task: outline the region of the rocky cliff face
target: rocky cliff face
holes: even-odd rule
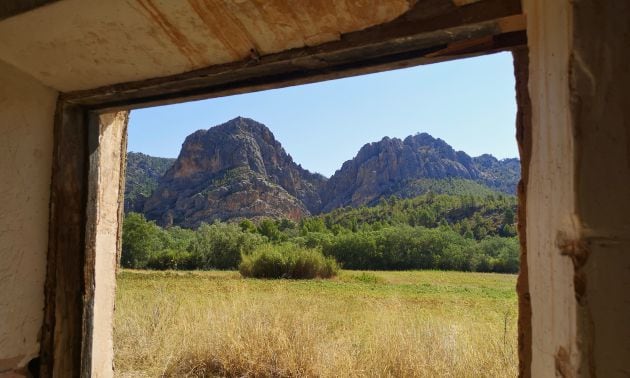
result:
[[[163,225],[175,224],[193,228],[202,222],[210,222],[215,219],[224,220],[237,217],[253,218],[266,216],[296,219],[318,211],[321,207],[320,190],[326,180],[323,176],[311,173],[294,163],[267,127],[250,119],[239,117],[208,130],[200,130],[187,137],[177,160],[160,180],[158,187],[144,206],[144,212],[148,218],[156,220]]]
[[[462,151],[456,151],[443,140],[434,138],[428,134],[422,133],[402,139],[384,137],[381,141],[364,145],[355,158],[344,163],[341,169],[332,176],[323,189],[321,197],[323,203],[322,212],[327,212],[339,207],[364,205],[373,203],[384,196],[409,192],[418,193],[417,188],[408,191],[406,186],[417,185],[419,179],[433,179],[437,180],[455,178],[475,181],[509,193],[514,193],[518,176],[514,181],[504,182],[508,174],[503,174],[502,165],[519,168],[517,159],[510,159],[510,164],[498,160],[487,154],[477,158],[472,158]],[[511,164],[512,160],[518,164]]]
[[[124,209],[126,213],[131,211],[136,212],[142,212],[144,208],[144,204],[147,198],[149,198],[158,186],[158,181],[173,164],[176,159],[155,157],[140,153],[130,152],[127,155],[127,163],[125,175]]]
[[[364,145],[354,159],[348,161],[328,180],[323,176],[309,172],[293,161],[267,127],[253,120],[240,117],[207,130],[200,130],[188,136],[183,145],[179,157],[174,162],[160,161],[171,166],[153,185],[152,195],[131,203],[133,211],[140,211],[163,226],[173,225],[196,227],[202,222],[239,218],[282,217],[296,220],[306,215],[330,211],[339,207],[369,205],[387,196],[411,197],[431,191],[453,194],[468,194],[485,195],[501,191],[513,195],[520,175],[519,159],[498,160],[490,155],[484,155],[474,158],[425,133],[402,139],[384,137],[381,141]],[[134,160],[137,156],[130,154],[129,164],[135,167],[142,165]],[[126,191],[133,192],[129,185],[140,180],[128,180]],[[146,169],[148,175],[154,175],[156,169]]]
[[[514,194],[516,193],[516,186],[520,178],[520,160],[515,158],[499,160],[489,154],[485,154],[478,157],[473,158],[473,162],[481,173],[479,181],[491,188],[505,193]]]

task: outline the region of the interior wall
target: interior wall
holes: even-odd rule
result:
[[[630,96],[630,1],[617,1],[582,0],[573,2],[572,54],[569,61],[571,100],[571,115],[573,122],[576,151],[576,180],[577,206],[581,222],[581,237],[571,252],[575,271],[576,295],[580,312],[579,326],[583,331],[582,348],[585,354],[578,369],[582,375],[605,377],[630,376]]]
[[[530,50],[530,92],[532,103],[532,151],[527,192],[527,225],[528,263],[532,316],[532,344],[531,375],[535,377],[555,375],[565,377],[591,376],[612,377],[630,375],[630,270],[630,110],[628,96],[630,89],[629,49],[630,43],[630,3],[622,1],[574,0],[525,0],[524,4],[528,22],[528,42]]]
[[[57,92],[40,84],[36,80],[0,60],[0,171],[2,175],[0,182],[0,288],[0,373],[22,368],[39,353],[39,333],[43,319],[44,293],[48,239],[49,200],[52,160],[53,136],[53,123],[57,96]]]

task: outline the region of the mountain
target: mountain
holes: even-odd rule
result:
[[[251,119],[239,117],[207,130],[200,130],[188,136],[183,144],[178,158],[174,161],[165,159],[160,167],[170,166],[160,177],[156,169],[148,170],[146,183],[141,190],[130,188],[140,181],[136,178],[128,179],[126,193],[141,193],[140,200],[130,200],[129,210],[143,212],[148,219],[156,220],[161,226],[178,225],[185,227],[196,227],[202,222],[223,221],[232,219],[265,217],[298,219],[348,206],[375,205],[381,198],[393,196],[411,198],[425,193],[485,196],[500,192],[514,194],[520,174],[519,159],[498,160],[490,155],[472,157],[461,151],[456,151],[444,141],[424,133],[402,139],[385,137],[381,141],[364,145],[353,159],[348,161],[329,179],[321,175],[307,171],[293,161],[266,126]],[[154,167],[148,163],[144,165],[130,160],[128,164],[137,167]],[[139,159],[148,156],[139,154],[129,155]],[[128,170],[128,178],[130,172],[141,172],[140,168]],[[149,197],[148,188],[154,188]]]
[[[520,178],[520,160],[515,158],[498,160],[490,154],[485,154],[478,157],[473,158],[474,163],[481,173],[480,182],[481,182],[489,187],[499,191],[511,194],[516,194],[516,186]]]
[[[422,194],[428,191],[441,192],[440,187],[444,187],[443,193],[451,191],[448,187],[456,179],[459,186],[467,186],[466,191],[478,191],[485,187],[513,195],[520,175],[520,167],[518,159],[498,160],[490,155],[483,155],[475,159],[461,151],[456,151],[444,141],[425,133],[421,133],[402,139],[385,137],[380,141],[364,145],[353,159],[345,162],[342,166],[327,182],[322,192],[323,212],[327,212],[339,207],[367,205],[373,204],[382,197],[392,195],[407,198]]]
[[[206,130],[200,130],[188,136],[183,144],[179,156],[173,165],[159,181],[158,187],[143,207],[146,217],[166,226],[174,224],[186,227],[196,227],[201,223],[235,218],[284,217],[296,220],[317,211],[321,208],[320,190],[326,180],[322,175],[311,173],[294,162],[266,126],[250,119],[240,117]]]
[[[167,158],[153,157],[142,153],[128,152],[127,155],[126,178],[125,176],[126,183],[124,197],[124,208],[126,213],[131,211],[136,212],[142,212],[144,208],[144,203],[152,194],[158,186],[158,181],[173,164],[176,160],[172,158]]]

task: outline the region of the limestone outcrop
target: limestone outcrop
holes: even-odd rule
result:
[[[239,117],[207,130],[200,130],[188,136],[182,146],[179,156],[175,161],[155,160],[145,163],[135,161],[144,156],[130,154],[133,169],[127,171],[135,175],[128,183],[127,193],[143,193],[131,202],[128,210],[140,211],[163,226],[177,225],[185,227],[196,227],[202,222],[223,221],[244,218],[254,219],[264,217],[298,219],[307,215],[331,211],[339,207],[369,205],[389,196],[410,197],[429,192],[493,194],[497,191],[513,194],[520,175],[519,159],[498,160],[490,155],[472,157],[461,151],[456,151],[444,141],[423,132],[403,139],[385,137],[381,141],[364,145],[354,159],[347,161],[329,180],[319,174],[310,172],[294,162],[266,126],[251,119]],[[128,187],[142,181],[136,171],[143,167],[147,169],[148,180],[155,188],[150,195]],[[155,176],[157,162],[163,170],[165,163],[172,164],[158,180]]]
[[[207,130],[200,130],[188,136],[184,142],[179,156],[173,165],[159,181],[158,187],[145,204],[143,211],[149,219],[153,219],[163,226],[175,224],[187,227],[194,227],[203,222],[236,218],[283,217],[294,219],[316,212],[321,208],[320,190],[326,180],[323,176],[309,172],[293,161],[267,127],[251,119],[239,117]]]
[[[382,197],[404,193],[419,193],[418,189],[411,190],[407,186],[417,185],[419,179],[441,180],[454,178],[472,181],[509,194],[514,194],[520,171],[518,159],[498,160],[490,155],[483,155],[475,159],[461,151],[456,151],[445,142],[426,133],[421,133],[402,139],[385,137],[381,141],[364,145],[354,159],[345,162],[341,168],[328,181],[322,191],[323,213],[339,207],[364,205],[373,203]]]

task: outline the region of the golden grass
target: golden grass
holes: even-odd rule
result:
[[[119,276],[115,318],[115,375],[122,377],[140,376],[325,377],[502,377],[517,376],[515,275],[444,272],[359,272],[343,271],[337,279],[300,281],[242,279],[236,272],[156,273],[125,271]]]

